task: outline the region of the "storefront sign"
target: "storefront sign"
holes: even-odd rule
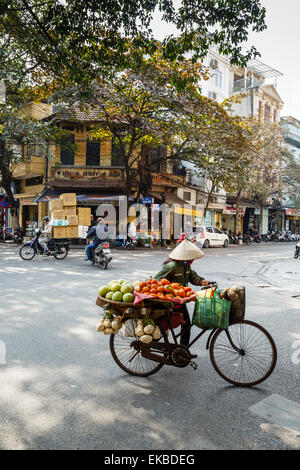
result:
[[[291,216],[300,216],[300,210],[295,209],[291,208],[292,209],[285,209],[286,215]]]
[[[236,213],[236,207],[230,206],[226,206],[226,209],[223,210],[223,214],[228,215],[235,215]],[[239,210],[239,214],[242,216],[244,216],[245,212],[245,208],[244,207],[240,207]]]

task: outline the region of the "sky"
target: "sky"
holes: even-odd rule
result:
[[[277,78],[277,90],[279,94],[284,102],[284,106],[281,112],[281,116],[292,116],[300,120],[300,0],[261,0],[262,5],[267,9],[266,22],[268,29],[260,33],[250,32],[248,41],[245,45],[249,47],[252,45],[256,46],[261,55],[259,60],[284,74],[284,76]],[[162,38],[166,33],[176,33],[169,26],[162,22],[158,13],[151,27],[157,35]],[[181,3],[177,0],[176,3]]]

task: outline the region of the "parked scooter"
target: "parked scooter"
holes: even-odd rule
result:
[[[44,251],[42,247],[39,243],[39,238],[42,233],[40,229],[35,229],[35,237],[29,242],[24,243],[22,247],[20,248],[19,253],[20,257],[24,260],[31,260],[37,255],[43,255]],[[66,258],[68,254],[69,248],[69,241],[63,240],[57,240],[53,239],[49,241],[48,246],[50,252],[49,256],[54,256],[56,259],[61,260]]]
[[[250,233],[249,231],[245,233],[243,237],[243,242],[248,245],[252,245],[253,241],[251,235],[250,237]]]
[[[13,243],[19,245],[23,244],[24,241],[25,231],[23,228],[19,227],[18,227],[14,233],[13,236]]]
[[[127,239],[123,241],[122,246],[123,248],[128,249],[135,249],[137,242],[136,238],[132,238],[128,237]]]

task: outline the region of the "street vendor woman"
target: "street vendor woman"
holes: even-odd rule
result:
[[[187,286],[189,282],[194,285],[199,286],[204,286],[209,284],[210,282],[197,274],[191,267],[194,260],[202,258],[205,254],[193,243],[185,238],[169,255],[169,258],[165,261],[163,267],[154,277],[156,280],[167,279],[171,282],[179,283],[184,286]],[[190,328],[185,328],[191,324],[189,313],[186,304],[180,306],[180,313],[184,315],[185,325],[182,327],[181,344],[188,346],[190,337]]]

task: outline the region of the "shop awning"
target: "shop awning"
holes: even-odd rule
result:
[[[61,194],[75,192],[77,201],[78,204],[93,205],[118,201],[126,196],[113,193],[109,193],[91,192],[91,193],[80,191],[70,191],[72,190],[66,191],[61,189],[53,188],[51,189],[47,189],[43,191],[40,195],[34,198],[33,202],[49,202],[50,200],[59,198]]]

